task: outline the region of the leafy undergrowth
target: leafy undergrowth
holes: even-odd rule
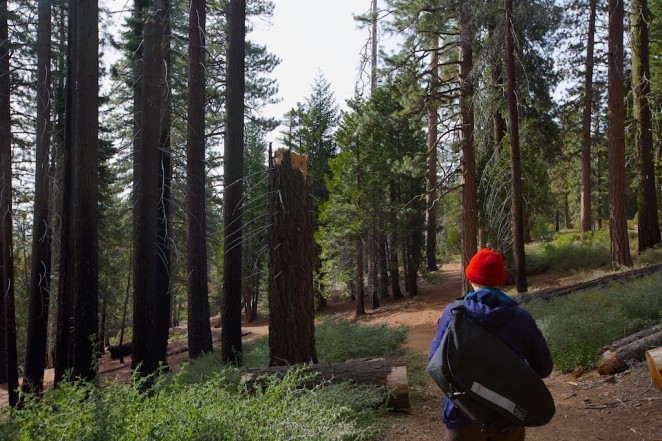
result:
[[[592,367],[600,356],[600,349],[607,344],[660,322],[662,318],[662,297],[659,290],[662,285],[662,272],[641,278],[624,282],[614,282],[605,286],[550,300],[535,300],[524,305],[532,314],[548,342],[557,369],[566,373],[578,366]]]
[[[288,439],[311,440],[361,440],[376,439],[385,428],[383,414],[388,391],[382,387],[343,384],[337,385],[323,384],[312,389],[303,389],[298,386],[307,379],[299,370],[293,370],[282,379],[271,378],[267,388],[250,394],[239,381],[239,369],[221,365],[216,353],[186,364],[177,374],[159,376],[144,394],[145,384],[135,381],[131,384],[111,383],[104,389],[80,382],[64,382],[56,389],[47,390],[41,400],[29,396],[23,409],[3,409],[0,414],[0,440],[137,440],[279,440]],[[406,337],[406,327],[389,328],[383,325],[374,326],[351,322],[329,322],[320,324],[317,334],[319,358],[328,362],[342,361],[352,358],[382,356],[394,353]],[[268,352],[266,338],[246,346],[245,354],[248,366],[266,366]]]

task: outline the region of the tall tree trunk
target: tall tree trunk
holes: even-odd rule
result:
[[[638,248],[641,252],[661,242],[660,228],[658,217],[658,205],[655,181],[654,150],[652,123],[652,115],[649,102],[651,76],[649,62],[649,31],[650,13],[647,0],[632,0],[630,4],[631,13],[630,18],[632,36],[631,41],[631,51],[633,94],[633,113],[635,125],[635,143],[638,149]]]
[[[389,269],[391,285],[391,289],[393,300],[398,300],[404,297],[403,296],[400,285],[399,269],[398,258],[398,248],[397,231],[392,231],[390,241],[389,264]]]
[[[428,271],[435,271],[438,269],[436,260],[437,222],[437,162],[438,112],[436,96],[438,93],[438,67],[439,63],[438,50],[438,36],[433,37],[433,46],[431,54],[429,87],[430,103],[428,107],[427,163],[428,163],[426,202],[427,203],[426,216],[426,261]]]
[[[505,50],[507,81],[507,93],[509,113],[509,129],[511,153],[511,175],[512,183],[511,187],[512,195],[512,222],[513,250],[516,274],[516,287],[518,292],[527,292],[526,267],[524,249],[523,204],[522,199],[519,131],[516,90],[515,57],[513,37],[514,27],[512,21],[512,0],[505,0]]]
[[[14,289],[14,280],[12,251],[13,247],[12,176],[12,168],[10,98],[10,76],[8,22],[8,8],[7,1],[3,0],[0,3],[0,160],[2,172],[0,178],[0,217],[2,249],[2,282],[4,305],[4,325],[5,345],[4,360],[6,364],[8,400],[10,406],[16,405],[18,401],[18,376]]]
[[[74,196],[74,228],[73,232],[74,254],[74,320],[72,369],[73,375],[92,382],[96,376],[96,362],[94,341],[98,330],[98,107],[99,62],[98,41],[98,0],[77,1],[77,19],[76,108],[76,138],[74,155],[75,167],[73,192]]]
[[[163,87],[161,107],[162,113],[159,140],[159,151],[158,204],[156,242],[156,280],[155,325],[156,357],[160,363],[166,363],[170,320],[171,298],[171,229],[170,206],[172,171],[170,138],[172,103],[172,94],[169,74],[171,67],[170,53],[171,35],[171,17],[170,0],[157,0],[157,10],[162,12],[163,20],[164,35],[163,48],[163,67],[165,71],[162,75]]]
[[[593,228],[593,223],[591,213],[591,193],[592,189],[591,182],[591,122],[593,77],[595,28],[597,0],[589,0],[589,17],[587,41],[584,80],[584,101],[582,125],[582,181],[581,204],[581,232],[590,232]]]
[[[188,281],[187,285],[188,301],[188,333],[189,355],[193,358],[212,351],[208,288],[207,257],[206,237],[207,233],[206,221],[205,124],[205,46],[206,0],[192,0],[189,19],[189,70],[188,101],[187,146],[187,219]]]
[[[133,341],[132,370],[139,372],[139,376],[148,376],[158,369],[159,358],[156,341],[156,269],[157,257],[155,251],[157,247],[156,240],[159,197],[160,154],[159,149],[161,111],[162,67],[162,49],[164,29],[162,19],[157,12],[146,19],[143,30],[144,35],[142,69],[142,101],[140,105],[140,148],[134,155],[134,245],[133,268],[134,278],[133,313]]]
[[[227,362],[241,362],[242,348],[241,334],[242,260],[242,219],[241,221],[243,186],[244,116],[245,67],[246,0],[229,0],[228,24],[229,34],[228,40],[227,61],[226,117],[224,180],[225,179],[223,212],[224,210],[224,247],[225,251],[223,285],[224,299],[222,311],[222,359]]]
[[[64,126],[64,141],[62,149],[62,168],[60,227],[60,237],[57,314],[57,329],[54,374],[56,383],[64,378],[66,371],[72,367],[73,295],[73,249],[72,232],[74,227],[72,223],[73,215],[73,148],[76,136],[76,127],[74,123],[76,112],[76,91],[77,35],[77,0],[70,0],[67,9],[68,21],[66,61],[65,117]]]
[[[624,70],[623,54],[624,6],[622,0],[609,0],[608,51],[608,124],[609,198],[611,253],[613,267],[632,266],[627,228],[626,206],[625,163],[625,140],[624,123],[625,119],[624,96]]]
[[[269,322],[269,350],[270,366],[317,362],[315,346],[313,275],[313,259],[314,247],[312,225],[312,209],[311,184],[309,179],[301,169],[295,168],[291,153],[287,150],[282,149],[275,152],[274,165],[270,170],[269,203],[270,228],[269,251],[269,303],[270,307]]]
[[[462,201],[461,220],[462,241],[461,251],[462,269],[466,268],[472,256],[476,253],[477,245],[477,221],[476,200],[477,196],[475,152],[474,141],[474,121],[473,98],[474,94],[473,61],[473,54],[472,50],[473,34],[468,3],[463,3],[460,9],[459,36],[460,42],[460,60],[461,130]],[[471,287],[462,270],[462,294],[470,291]]]
[[[37,108],[36,131],[37,137],[35,173],[35,186],[32,249],[31,274],[29,297],[25,368],[23,386],[23,390],[31,390],[40,394],[43,388],[43,379],[45,364],[49,311],[51,267],[51,241],[48,212],[48,203],[50,192],[48,176],[51,132],[50,120],[51,110],[51,74],[50,70],[51,56],[51,5],[49,0],[40,0],[38,6],[37,57]]]

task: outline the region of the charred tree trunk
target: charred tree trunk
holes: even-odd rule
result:
[[[13,261],[12,252],[13,247],[12,176],[11,126],[10,105],[10,78],[8,22],[8,8],[7,1],[2,0],[0,4],[0,165],[2,172],[0,178],[0,216],[2,251],[2,284],[3,291],[5,351],[3,355],[7,377],[8,399],[9,405],[14,407],[18,402],[18,369],[15,314]]]
[[[73,148],[76,136],[76,126],[74,122],[76,112],[76,78],[75,74],[77,58],[77,21],[76,6],[77,0],[70,0],[68,7],[68,25],[67,37],[66,74],[64,140],[62,151],[62,167],[60,227],[59,269],[57,315],[57,329],[54,370],[55,383],[62,380],[67,370],[72,367],[73,295],[73,279],[72,275],[73,263],[72,224],[73,212]]]
[[[245,64],[246,4],[245,0],[229,0],[228,23],[229,35],[228,40],[226,106],[225,162],[224,167],[224,221],[225,231],[224,244],[225,248],[223,289],[224,297],[222,312],[222,359],[227,362],[240,362],[242,352],[241,330],[242,238],[241,204],[243,191],[244,116]]]
[[[171,31],[171,17],[170,0],[158,0],[157,5],[157,10],[161,11],[163,19],[163,63],[162,67],[165,71],[162,75],[163,87],[161,107],[162,113],[159,140],[159,148],[158,205],[156,239],[156,251],[155,312],[155,352],[159,363],[166,364],[171,308],[171,232],[170,205],[172,172],[170,136],[172,104],[170,77],[169,73],[171,68],[170,55]]]
[[[205,44],[206,4],[205,0],[193,0],[190,7],[189,26],[188,121],[187,128],[187,244],[188,256],[187,260],[188,276],[187,290],[188,298],[188,340],[190,357],[195,358],[212,351],[209,303],[208,299],[206,202],[205,155]]]
[[[310,183],[305,170],[299,167],[294,153],[281,149],[275,152],[274,165],[270,171],[269,204],[270,221],[269,298],[270,311],[269,318],[269,344],[270,366],[317,362],[315,346],[313,272],[313,260],[312,201]]]
[[[36,121],[37,145],[35,172],[35,185],[31,272],[29,296],[27,340],[23,390],[32,390],[40,395],[43,388],[43,378],[45,365],[49,311],[51,267],[51,241],[48,212],[48,203],[50,191],[48,176],[49,164],[49,153],[51,134],[50,120],[51,110],[50,100],[51,28],[51,2],[41,0],[38,6],[37,55],[38,59],[37,98],[37,117]]]
[[[133,277],[134,281],[133,308],[133,354],[131,368],[143,377],[151,374],[159,368],[156,339],[156,257],[155,253],[156,245],[160,154],[159,147],[161,108],[163,25],[162,18],[155,14],[147,18],[144,25],[144,38],[143,42],[141,124],[140,149],[134,153],[134,262]]]

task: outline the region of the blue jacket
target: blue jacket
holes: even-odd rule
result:
[[[530,365],[532,369],[542,377],[546,377],[552,372],[553,364],[547,343],[529,312],[518,306],[516,302],[499,290],[494,288],[483,288],[465,296],[463,301],[467,316],[481,325],[497,336]],[[455,429],[468,425],[469,421],[452,403],[449,399],[445,398],[443,406],[442,420],[449,429]],[[430,345],[429,360],[433,356],[441,342],[442,337],[450,322],[451,310],[456,304],[450,304],[445,309],[438,322],[436,334]]]

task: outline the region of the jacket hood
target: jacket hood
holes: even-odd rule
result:
[[[504,293],[499,290],[490,288],[484,288],[466,295],[464,299],[464,305],[468,316],[473,320],[483,325],[499,327],[506,323],[514,314],[517,303],[513,300],[507,297]]]

